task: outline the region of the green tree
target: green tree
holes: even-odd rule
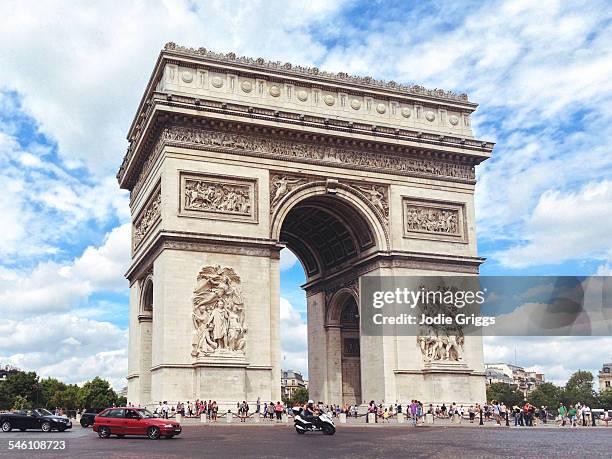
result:
[[[84,384],[80,389],[79,402],[80,407],[88,409],[93,408],[105,408],[117,403],[118,399],[117,395],[108,382],[96,376],[94,379]]]
[[[31,407],[31,403],[26,399],[26,397],[19,395],[17,395],[14,399],[13,405],[13,409],[18,410],[24,410],[30,407]]]
[[[555,410],[559,406],[562,389],[549,382],[540,385],[527,396],[528,402],[537,407],[546,406],[550,410]]]
[[[64,408],[69,410],[73,410],[79,408],[80,393],[81,389],[76,385],[64,385],[65,387],[58,390],[53,394],[49,400],[48,404],[48,408],[52,408],[59,407]]]
[[[65,390],[67,386],[66,384],[54,378],[49,378],[41,379],[40,384],[40,405],[50,409],[60,406],[54,398],[57,393]]]
[[[599,395],[598,398],[598,403],[597,408],[602,408],[608,410],[612,410],[612,389],[608,389],[606,390],[602,390]]]
[[[292,404],[299,403],[299,404],[303,404],[307,402],[309,398],[309,393],[307,389],[305,388],[300,387],[295,391],[291,400]]]
[[[578,402],[592,406],[596,405],[597,401],[595,391],[593,390],[594,382],[594,378],[591,372],[579,370],[570,377],[561,395],[561,400],[566,404],[575,404]]]
[[[501,383],[493,383],[488,386],[486,393],[488,401],[496,400],[502,402],[507,406],[511,407],[515,405],[520,405],[524,398],[523,393],[516,388],[516,386],[499,382]]]
[[[25,398],[29,404],[35,404],[39,402],[39,384],[38,377],[35,372],[29,372],[17,371],[7,376],[6,380],[0,383],[0,409],[9,409],[13,407],[16,397],[20,396]]]

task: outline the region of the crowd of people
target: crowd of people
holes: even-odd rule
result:
[[[562,403],[554,414],[546,406],[536,407],[526,401],[521,404],[510,407],[501,402],[494,400],[486,404],[460,405],[455,403],[436,405],[430,404],[425,406],[422,402],[415,399],[404,405],[400,402],[387,405],[370,401],[365,412],[360,412],[358,404],[330,404],[326,405],[321,402],[315,403],[317,412],[324,411],[337,419],[341,413],[348,418],[365,418],[365,422],[387,423],[392,419],[401,418],[415,426],[426,422],[426,415],[430,414],[433,419],[455,419],[472,423],[494,423],[498,425],[509,425],[531,427],[551,421],[561,426],[591,426],[594,420],[590,407],[580,403],[566,406]],[[180,402],[171,406],[164,400],[153,411],[164,418],[174,417],[178,414],[184,417],[199,417],[204,413],[211,422],[218,422],[219,406],[215,400],[197,400],[193,402]],[[242,422],[246,422],[248,418],[256,416],[264,420],[281,422],[283,413],[291,414],[291,407],[279,401],[263,402],[258,398],[253,408],[247,401],[237,402],[235,414]],[[299,404],[293,404],[292,406],[306,407]]]
[[[194,402],[188,401],[184,403],[179,401],[176,405],[169,405],[167,401],[161,402],[155,407],[154,412],[164,418],[174,417],[178,414],[184,417],[199,417],[204,413],[211,422],[217,422],[219,415],[219,406],[216,400],[200,400],[198,399]],[[287,408],[282,402],[278,401],[275,404],[273,401],[261,403],[258,397],[254,412],[250,414],[250,407],[247,401],[237,402],[235,412],[239,417],[241,422],[246,422],[246,418],[257,415],[271,421],[275,419],[279,422],[282,420],[282,414],[287,412]]]

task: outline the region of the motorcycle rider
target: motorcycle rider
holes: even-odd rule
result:
[[[316,425],[317,414],[316,410],[314,406],[314,401],[312,400],[308,400],[307,404],[303,408],[301,416],[304,420],[305,421]]]

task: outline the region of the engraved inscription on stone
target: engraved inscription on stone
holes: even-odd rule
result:
[[[181,214],[209,218],[234,219],[252,221],[256,221],[256,180],[230,177],[182,173],[181,178]]]

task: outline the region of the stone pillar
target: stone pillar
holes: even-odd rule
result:
[[[307,316],[308,338],[308,349],[309,357],[308,361],[309,387],[309,397],[316,402],[321,401],[327,402],[327,386],[326,382],[327,376],[327,350],[324,323],[325,323],[324,310],[325,296],[324,292],[320,292],[307,297]]]
[[[339,404],[343,404],[342,371],[342,343],[341,328],[338,326],[326,326],[327,367],[327,395],[324,401],[326,403]]]

